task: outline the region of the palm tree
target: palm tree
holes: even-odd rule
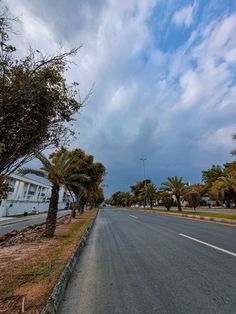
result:
[[[45,178],[49,180],[52,185],[50,201],[49,206],[48,213],[46,221],[46,228],[44,234],[47,237],[53,237],[55,232],[56,227],[58,206],[59,191],[61,184],[69,187],[76,183],[76,182],[81,176],[77,174],[72,174],[68,175],[70,167],[71,167],[75,160],[75,159],[71,157],[67,151],[66,152],[60,153],[59,157],[52,160],[52,162],[48,159],[41,153],[37,153],[36,157],[43,164],[39,171],[31,168],[23,168],[19,169],[18,173],[22,175],[31,174]]]
[[[182,177],[180,178],[176,177],[168,177],[167,181],[162,183],[161,184],[161,189],[167,191],[171,192],[175,197],[176,199],[178,210],[178,211],[182,211],[181,203],[180,200],[181,196],[183,196],[187,188],[187,184],[183,181]]]
[[[67,176],[66,181],[69,183],[65,184],[65,185],[68,190],[72,196],[73,202],[71,217],[74,218],[75,218],[76,214],[76,209],[78,208],[80,214],[84,213],[83,212],[83,204],[81,204],[81,199],[87,192],[87,191],[84,185],[86,184],[84,183],[90,181],[90,179],[87,175],[83,174],[78,174],[76,180],[74,181],[70,181],[71,176]],[[73,196],[73,193],[76,197],[76,202]]]
[[[231,199],[232,200],[234,204],[236,200],[236,180],[234,175],[232,174],[228,174],[230,175],[223,176],[219,178],[216,182],[216,183],[218,186],[219,191],[223,199],[230,203]]]
[[[215,180],[217,181],[213,182],[212,186],[209,188],[208,187],[208,192],[211,197],[216,200],[223,206],[224,197],[222,189],[222,182],[219,181],[219,180]]]
[[[157,190],[156,186],[152,183],[147,183],[141,191],[141,194],[145,196],[145,198],[149,199],[150,205],[151,210],[153,207],[153,201],[154,199],[157,195]]]

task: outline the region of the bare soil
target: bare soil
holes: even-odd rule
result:
[[[45,305],[50,294],[70,256],[96,212],[96,210],[92,210],[71,220],[67,217],[61,218],[58,223],[55,237],[51,239],[43,238],[42,236],[45,226],[45,224],[27,228],[21,231],[15,231],[8,235],[0,238],[0,314],[28,313],[33,314],[39,313]]]

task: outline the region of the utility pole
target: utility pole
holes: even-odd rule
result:
[[[141,162],[142,160],[143,166],[144,180],[146,180],[146,176],[145,167],[145,161],[148,159],[146,158],[140,158]]]
[[[146,162],[147,158],[140,158],[141,162],[142,160],[143,166],[144,180],[145,181],[146,179],[145,164],[145,160]],[[146,206],[146,181],[145,183],[144,190],[145,188],[144,201],[144,209]]]

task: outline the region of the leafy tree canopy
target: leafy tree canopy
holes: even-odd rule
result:
[[[209,187],[211,187],[214,182],[220,177],[223,176],[223,171],[221,167],[222,166],[217,165],[213,165],[211,168],[206,170],[202,171],[202,181]]]
[[[0,123],[1,127],[0,140],[0,175],[4,176],[15,170],[24,162],[28,160],[38,152],[50,146],[57,146],[63,141],[67,142],[70,136],[73,132],[66,127],[72,119],[73,114],[79,110],[83,102],[77,100],[78,88],[78,83],[75,82],[70,84],[65,80],[64,74],[69,68],[69,58],[74,56],[79,52],[79,47],[65,52],[61,51],[52,56],[47,56],[38,51],[30,50],[27,56],[21,58],[17,58],[15,52],[18,49],[9,43],[9,38],[12,28],[12,23],[16,20],[9,17],[7,10],[6,10],[0,14]]]
[[[140,195],[141,191],[143,190],[146,185],[151,183],[151,180],[147,179],[145,180],[136,182],[135,184],[130,187],[131,188],[131,192],[136,196]]]

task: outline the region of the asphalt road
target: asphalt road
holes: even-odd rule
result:
[[[6,224],[4,225],[0,225],[0,236],[1,236],[12,231],[13,230],[21,230],[28,226],[32,225],[39,224],[46,221],[47,214],[46,213],[44,214],[29,216],[24,218],[18,218],[17,221],[11,222],[10,221]],[[58,212],[58,218],[70,213],[71,212],[67,210],[63,210]]]
[[[181,218],[164,216],[142,212],[117,209],[105,208],[100,211],[86,247],[83,252],[70,281],[59,313],[68,314],[95,314],[138,313],[142,314],[163,313],[225,313],[236,313],[236,227]]]

